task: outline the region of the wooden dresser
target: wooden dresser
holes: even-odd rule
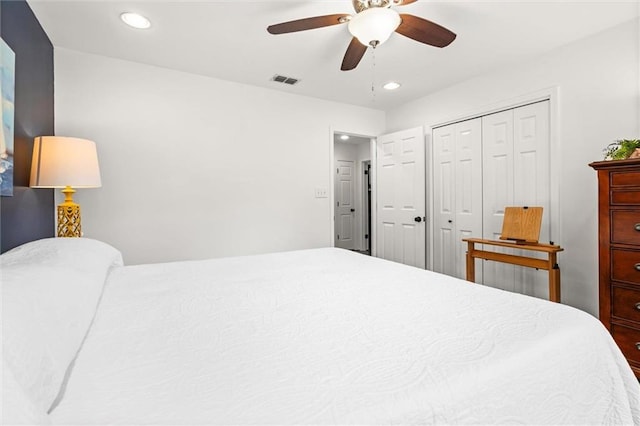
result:
[[[640,377],[640,159],[595,162],[590,164],[598,173],[599,213],[599,310],[600,319],[609,330],[631,366],[637,377]]]

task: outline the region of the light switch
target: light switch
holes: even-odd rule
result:
[[[315,198],[328,198],[328,192],[326,188],[318,187],[315,190]]]

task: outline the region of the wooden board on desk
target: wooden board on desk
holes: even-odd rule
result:
[[[543,211],[543,207],[506,207],[504,217],[502,231],[500,238],[502,240],[512,240],[516,242],[527,243],[538,243],[542,220]]]

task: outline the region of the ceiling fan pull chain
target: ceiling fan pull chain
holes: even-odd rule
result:
[[[374,103],[375,105],[376,99],[375,83],[376,79],[376,50],[374,45],[372,48],[373,51],[372,56],[372,82],[371,86],[372,96],[372,103]]]

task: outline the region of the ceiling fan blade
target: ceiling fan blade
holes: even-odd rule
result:
[[[353,37],[348,47],[342,62],[341,69],[343,71],[347,71],[352,70],[357,67],[368,47],[359,42],[357,38]]]
[[[400,14],[402,21],[396,32],[419,42],[437,47],[446,47],[456,38],[456,34],[445,28],[435,23],[413,15],[407,14]]]
[[[267,28],[267,31],[272,34],[279,34],[295,32],[319,28],[340,24],[347,22],[350,17],[348,14],[333,14],[331,15],[319,16],[286,22],[272,25]]]

